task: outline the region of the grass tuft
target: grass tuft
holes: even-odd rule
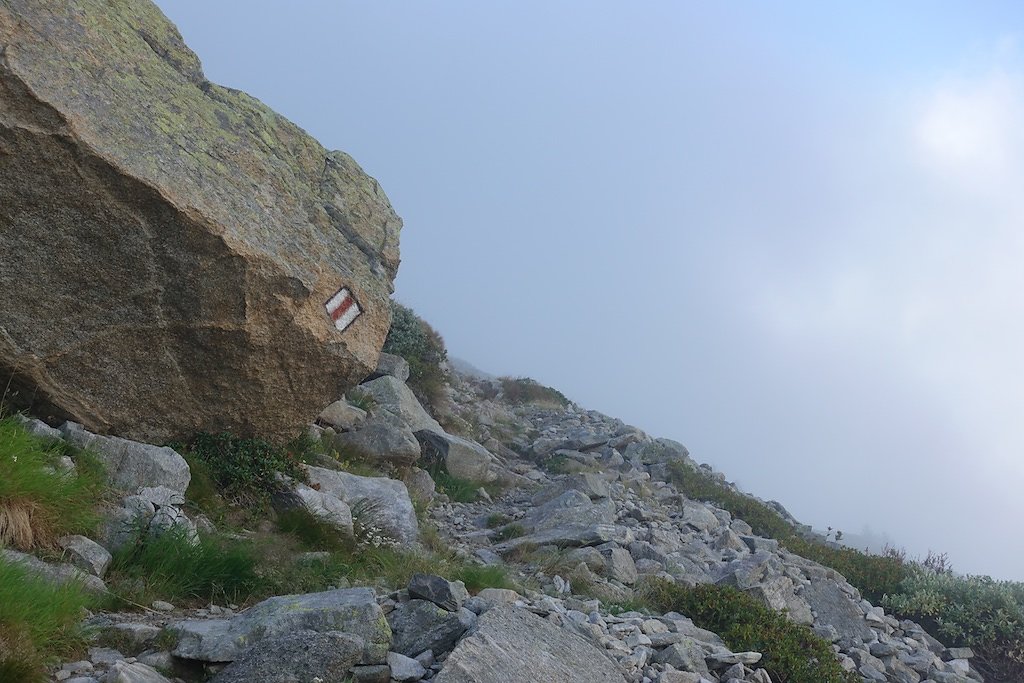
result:
[[[52,658],[73,656],[85,649],[85,636],[79,624],[86,608],[92,606],[93,598],[76,583],[55,585],[33,575],[21,567],[0,559],[0,681],[17,681],[27,683],[46,680],[44,665]]]
[[[13,418],[0,419],[0,546],[10,545],[23,550],[51,547],[60,536],[77,533],[86,534],[94,530],[98,522],[96,507],[103,490],[103,479],[96,462],[85,453],[78,453],[76,472],[63,471],[59,463],[66,450],[62,442],[51,442],[31,435]]]
[[[251,544],[244,541],[201,535],[196,539],[191,538],[186,530],[176,527],[154,537],[140,531],[134,540],[116,553],[108,574],[108,581],[133,601],[147,603],[153,600],[215,602],[213,601],[242,602],[257,590],[256,558]]]

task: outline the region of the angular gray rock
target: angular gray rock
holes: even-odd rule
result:
[[[494,458],[485,448],[473,441],[437,430],[420,430],[415,432],[415,437],[419,442],[424,463],[443,463],[448,472],[453,476],[473,482],[491,482],[497,478],[492,469]]]
[[[444,432],[440,424],[427,413],[406,384],[400,380],[390,375],[386,375],[360,385],[360,389],[373,398],[376,403],[373,414],[387,413],[398,419],[413,431],[428,430],[440,433]]]
[[[353,520],[350,506],[339,498],[326,492],[314,489],[300,482],[292,482],[292,492],[306,510],[349,536],[353,536]]]
[[[97,543],[86,537],[78,535],[72,535],[60,539],[58,543],[63,550],[65,558],[78,568],[102,579],[112,559],[110,553]]]
[[[191,474],[187,463],[182,456],[169,447],[161,447],[117,437],[103,436],[91,433],[81,425],[73,422],[66,422],[59,428],[66,440],[77,447],[91,450],[102,464],[111,483],[134,494],[139,488],[154,487],[165,487],[184,496],[191,479]]]
[[[352,431],[336,434],[333,438],[333,445],[343,457],[348,453],[353,453],[360,459],[364,459],[370,462],[380,462],[398,466],[407,466],[417,461],[421,453],[421,447],[412,430],[404,423],[393,417],[375,417],[368,419]]]
[[[243,652],[240,656],[214,677],[212,683],[292,683],[297,680],[304,682],[318,678],[324,681],[344,681],[350,669],[361,661],[366,650],[366,642],[361,638],[352,634],[335,631],[319,631],[301,630],[265,638]]]
[[[427,600],[413,599],[400,605],[386,616],[393,634],[392,650],[413,658],[426,650],[431,650],[437,655],[449,652],[454,646],[456,642],[476,621],[476,615],[464,608],[454,612],[442,608]]]
[[[172,653],[179,658],[213,662],[231,662],[238,658],[251,646],[270,637],[306,630],[320,632],[335,631],[359,637],[366,642],[360,662],[370,664],[383,662],[391,643],[391,630],[372,590],[365,588],[354,588],[299,595],[278,596],[268,599],[229,619],[188,620],[175,623],[169,627],[179,635],[179,641]]]
[[[420,680],[426,674],[426,669],[415,659],[396,652],[389,652],[387,658],[387,662],[391,670],[391,678],[400,682]]]
[[[840,637],[863,642],[871,642],[875,637],[874,632],[867,623],[862,612],[852,600],[844,594],[835,582],[828,580],[814,580],[808,585],[803,587],[799,595],[809,606],[815,615],[815,622],[833,626],[838,632]]]
[[[407,382],[410,374],[410,367],[407,361],[403,357],[381,351],[376,368],[367,379],[372,380],[384,376],[390,376],[395,378],[402,382]]]
[[[0,317],[0,376],[14,376],[13,394],[35,404],[35,413],[75,420],[94,430],[155,442],[188,437],[199,431],[286,438],[374,368],[390,324],[390,296],[399,262],[398,241],[401,224],[380,186],[343,152],[328,152],[305,132],[249,95],[210,83],[173,24],[148,0],[109,3],[104,0],[6,0],[0,7],[0,42],[3,46],[0,177],[0,289],[5,295]]]
[[[408,585],[408,591],[411,597],[427,600],[442,608],[452,612],[457,612],[462,606],[465,601],[469,599],[469,594],[463,582],[459,581],[451,582],[439,576],[418,573],[413,575]]]
[[[105,583],[98,577],[83,571],[77,567],[70,564],[45,562],[31,555],[8,549],[0,548],[0,558],[9,563],[19,565],[29,573],[56,584],[77,583],[88,590],[101,593],[106,591]]]
[[[306,466],[310,484],[319,487],[319,491],[339,499],[351,508],[355,517],[363,516],[357,520],[360,524],[378,527],[398,542],[405,544],[417,543],[419,536],[418,521],[406,485],[400,481],[382,477],[364,477],[342,472],[311,466]]]
[[[366,419],[367,415],[366,411],[350,404],[346,400],[342,399],[332,403],[322,410],[318,418],[321,422],[337,429],[349,430],[354,428],[360,424]]]
[[[498,605],[481,616],[474,632],[463,639],[449,656],[441,671],[434,679],[438,683],[536,683],[540,681],[557,681],[561,683],[624,683],[625,679],[615,663],[603,652],[586,640],[522,609],[507,605]]]

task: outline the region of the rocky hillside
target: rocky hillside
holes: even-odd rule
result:
[[[1023,661],[1016,598],[1005,590],[985,613],[984,643],[1007,645],[997,652],[945,646],[917,622],[894,617],[873,601],[890,599],[905,577],[897,558],[867,558],[814,535],[777,504],[746,495],[680,445],[574,404],[557,391],[530,381],[447,369],[441,337],[407,309],[390,302],[401,224],[380,187],[344,153],[330,151],[248,95],[210,83],[175,28],[147,0],[6,0],[0,6],[0,379],[5,387],[0,404],[0,683],[219,683],[558,682],[571,683],[965,683],[984,680],[976,668]],[[964,640],[940,611],[939,590],[925,580],[899,607]]]
[[[97,533],[60,538],[57,552],[43,548],[4,551],[5,562],[54,581],[78,580],[88,590],[112,593],[86,620],[92,640],[70,661],[48,668],[53,680],[158,683],[166,681],[466,681],[795,682],[866,681],[962,683],[983,678],[971,668],[971,650],[946,647],[914,622],[897,619],[863,598],[837,571],[795,554],[726,510],[683,495],[673,481],[689,472],[726,484],[723,476],[692,460],[685,447],[566,401],[558,393],[523,380],[493,380],[450,374],[441,413],[466,435],[450,434],[429,414],[406,384],[408,364],[384,353],[379,368],[348,399],[335,402],[320,415],[303,450],[271,473],[272,496],[232,497],[216,475],[216,463],[202,462],[203,441],[173,449],[92,434],[71,422],[54,429],[38,421],[19,418],[38,437],[72,447],[62,466],[73,472],[94,457],[104,468],[107,506]],[[177,539],[177,553],[228,537],[236,546],[215,545],[202,561],[214,564],[240,544],[256,553],[253,586],[214,585],[183,592],[151,576],[160,567],[138,559],[168,537]],[[288,558],[275,555],[261,539],[289,548]],[[311,523],[322,535],[305,544],[287,545],[298,536],[309,540]],[[293,524],[295,510],[308,512],[306,526]]]

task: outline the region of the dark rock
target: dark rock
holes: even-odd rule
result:
[[[407,585],[410,596],[427,600],[451,612],[457,612],[469,597],[468,592],[462,582],[451,582],[439,576],[416,573]]]
[[[399,606],[386,616],[393,634],[392,650],[413,658],[426,650],[432,650],[437,656],[451,651],[458,639],[475,623],[476,615],[464,608],[456,612],[446,610],[427,600],[413,599]]]

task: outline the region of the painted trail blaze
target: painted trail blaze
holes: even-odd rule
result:
[[[347,287],[343,287],[327,301],[325,305],[326,311],[333,322],[337,330],[344,331],[360,314],[362,310]]]

